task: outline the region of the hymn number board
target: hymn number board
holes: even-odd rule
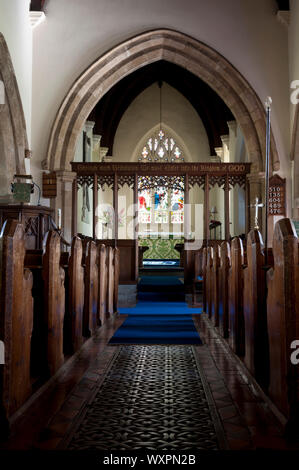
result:
[[[285,203],[286,199],[285,188],[285,180],[278,175],[275,175],[270,178],[269,183],[269,215],[281,216],[285,216],[286,211],[285,210]]]

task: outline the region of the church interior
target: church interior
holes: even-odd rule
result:
[[[0,0],[0,441],[0,454],[22,451],[62,451],[75,457],[80,452],[99,451],[104,464],[122,464],[121,456],[141,452],[190,456],[212,451],[213,455],[261,450],[286,452],[299,450],[299,52],[299,5],[297,0],[163,0],[99,0]]]

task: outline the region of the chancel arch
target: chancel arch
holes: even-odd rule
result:
[[[70,170],[69,164],[73,159],[77,136],[91,111],[103,95],[122,78],[128,75],[137,69],[155,61],[164,60],[174,63],[187,69],[207,83],[210,87],[216,91],[229,107],[240,125],[244,134],[249,158],[256,169],[262,170],[262,164],[265,147],[265,114],[263,105],[253,89],[243,76],[220,54],[209,46],[182,33],[170,30],[163,29],[144,33],[126,41],[108,52],[91,65],[75,82],[69,91],[62,104],[55,119],[50,137],[47,156],[43,166],[48,169]],[[275,169],[279,168],[279,160],[274,140],[272,146],[272,161]]]
[[[263,194],[263,178],[262,174],[265,149],[266,124],[264,107],[254,90],[242,75],[219,53],[205,44],[179,32],[165,29],[161,29],[140,34],[112,49],[97,60],[75,81],[64,100],[58,112],[52,128],[46,159],[44,161],[44,169],[57,171],[58,183],[62,185],[60,193],[53,204],[53,208],[63,207],[63,225],[68,234],[71,226],[70,209],[72,202],[69,187],[75,176],[70,170],[70,163],[74,158],[76,143],[84,123],[93,109],[101,98],[121,80],[143,67],[161,60],[180,66],[200,79],[218,94],[231,111],[243,134],[248,158],[252,165],[249,178],[251,189],[251,198],[257,196],[261,198]],[[272,135],[271,142],[272,169],[279,170],[279,159],[276,148],[275,142]]]

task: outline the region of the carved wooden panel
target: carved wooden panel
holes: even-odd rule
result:
[[[45,322],[47,326],[47,362],[50,375],[54,375],[64,362],[63,345],[63,332],[65,309],[65,290],[64,285],[65,273],[63,269],[60,265],[61,249],[60,237],[57,232],[51,231],[47,235],[45,253],[43,257],[43,271],[42,275],[44,283],[43,292],[43,305]]]
[[[298,365],[292,364],[290,358],[292,341],[299,339],[299,299],[298,295],[299,281],[299,261],[298,252],[299,246],[298,239],[289,219],[281,219],[275,226],[273,245],[274,267],[269,270],[267,274],[268,287],[267,314],[270,360],[270,376],[269,395],[280,410],[289,420],[289,426],[298,424],[299,382],[299,372]]]
[[[244,356],[244,324],[243,301],[243,273],[244,257],[243,244],[240,238],[237,237],[232,240],[231,247],[231,266],[229,270],[229,298],[228,302],[229,316],[229,344],[235,353],[240,356]]]
[[[219,329],[221,334],[224,338],[228,338],[229,322],[228,308],[229,290],[229,280],[230,258],[230,246],[228,242],[224,241],[221,245],[220,250],[220,255],[219,278]]]
[[[1,401],[7,417],[11,416],[24,403],[31,393],[30,368],[30,349],[33,324],[33,301],[31,292],[33,280],[31,272],[24,268],[25,249],[24,230],[23,226],[15,220],[6,220],[1,235],[1,284],[1,306],[0,329],[0,338],[5,344],[5,367],[1,367]]]

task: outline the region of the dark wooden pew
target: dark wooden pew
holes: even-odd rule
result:
[[[67,355],[73,354],[80,348],[83,342],[83,321],[84,299],[84,268],[82,265],[83,248],[81,239],[75,236],[72,241],[71,251],[68,268],[68,304],[66,309],[64,326],[65,330],[64,335],[65,342],[64,349]]]
[[[227,338],[229,334],[229,281],[230,257],[230,246],[228,242],[224,241],[221,245],[220,250],[220,255],[219,278],[219,299],[218,303],[219,315],[219,330],[221,334],[224,338]]]
[[[207,247],[204,247],[203,249],[202,262],[202,268],[203,286],[203,312],[206,312],[207,310]]]
[[[84,294],[85,292],[84,303],[83,328],[83,335],[86,337],[90,337],[96,330],[99,325],[98,316],[98,280],[99,276],[98,261],[98,249],[94,241],[88,241],[87,243],[83,243],[84,251],[84,263],[85,267],[84,280],[85,285]]]
[[[299,241],[290,219],[283,219],[278,221],[275,227],[273,243],[274,267],[269,270],[267,274],[268,293],[267,306],[267,320],[269,341],[270,373],[269,396],[288,420],[286,431],[291,433],[297,431],[299,422],[299,365],[291,362],[291,354],[296,351],[291,347],[293,341],[299,341]]]
[[[211,311],[212,303],[212,276],[213,262],[212,247],[208,247],[207,250],[207,258],[206,279],[206,313],[208,314],[209,318],[211,318],[211,314],[212,310]]]
[[[229,344],[235,353],[240,356],[244,356],[245,350],[244,327],[243,296],[243,273],[244,257],[243,244],[240,238],[237,237],[232,240],[231,247],[231,266],[229,270],[228,312],[229,318]]]
[[[110,247],[107,247],[108,253],[108,267],[107,265],[108,272],[107,293],[108,314],[109,316],[113,315],[114,311],[114,248]]]
[[[118,313],[118,293],[119,289],[120,271],[120,251],[117,247],[114,250],[114,293],[113,302],[114,306],[113,307],[114,313]]]
[[[63,332],[65,309],[65,286],[64,288],[65,273],[60,264],[61,254],[61,242],[60,237],[57,232],[51,231],[47,233],[45,241],[45,251],[42,262],[43,268],[42,275],[44,284],[43,287],[43,311],[47,334],[46,345],[46,354],[48,371],[50,376],[54,375],[64,362],[63,345]]]
[[[1,271],[1,303],[0,326],[0,338],[5,344],[5,364],[0,366],[0,384],[1,420],[7,429],[8,420],[20,407],[31,394],[30,363],[31,338],[33,326],[33,300],[31,291],[33,283],[32,273],[24,268],[25,250],[24,228],[18,221],[10,219],[5,222],[1,232],[0,241]]]
[[[211,282],[210,289],[211,297],[210,301],[211,307],[211,319],[213,323],[216,328],[219,324],[219,267],[220,265],[219,246],[217,245],[212,248],[212,259],[211,278]]]
[[[247,367],[262,387],[266,389],[268,385],[269,375],[269,358],[267,326],[266,284],[264,247],[261,235],[258,230],[253,230],[248,234],[247,241],[247,266],[244,270],[244,302],[245,340],[245,354],[244,361]]]
[[[99,288],[98,317],[101,325],[106,321],[107,317],[107,274],[108,276],[106,260],[107,256],[107,250],[105,245],[101,244],[98,248],[98,268],[99,284]]]

